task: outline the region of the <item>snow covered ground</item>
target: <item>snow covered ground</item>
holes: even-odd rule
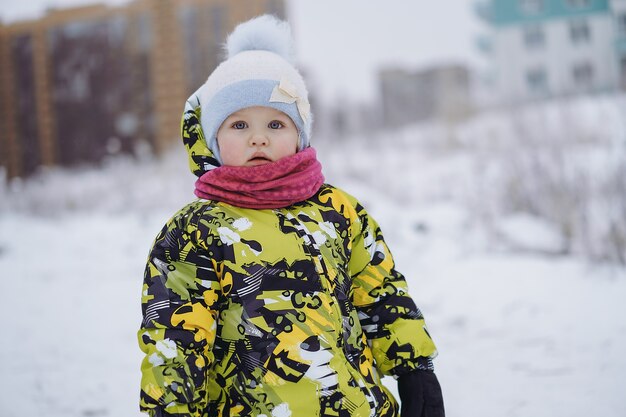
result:
[[[547,223],[525,215],[500,220],[509,243],[496,243],[464,204],[454,197],[472,172],[472,156],[462,152],[448,153],[410,146],[371,153],[368,141],[336,144],[319,143],[319,152],[328,179],[360,198],[381,224],[400,270],[407,276],[414,298],[423,311],[441,354],[435,363],[444,392],[449,417],[555,417],[626,417],[626,270],[610,264],[591,264],[579,258],[549,254],[558,237]],[[0,341],[0,417],[28,417],[137,416],[140,354],[135,337],[140,320],[140,293],[144,264],[152,240],[168,216],[192,197],[193,181],[180,146],[161,160],[116,158],[100,169],[54,170],[32,180],[0,189],[0,315],[4,320]],[[395,392],[394,380],[386,381]],[[511,238],[522,245],[510,246]]]

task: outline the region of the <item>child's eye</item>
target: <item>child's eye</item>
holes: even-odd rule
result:
[[[283,123],[279,121],[275,120],[273,121],[272,121],[268,124],[269,128],[274,129],[280,129],[282,126],[283,128]]]
[[[243,121],[237,121],[232,124],[232,127],[235,129],[244,129],[247,127],[247,123]]]

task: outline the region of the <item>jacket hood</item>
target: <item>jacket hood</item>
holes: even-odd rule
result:
[[[201,108],[200,99],[202,87],[189,97],[186,103],[181,124],[181,134],[188,156],[189,167],[194,174],[199,177],[205,173],[222,165],[208,147],[200,121],[201,119]]]

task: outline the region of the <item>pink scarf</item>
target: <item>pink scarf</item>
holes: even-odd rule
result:
[[[221,201],[238,207],[260,209],[269,209],[286,207],[309,198],[317,192],[324,181],[320,163],[316,158],[316,151],[310,147],[302,151],[274,162],[257,166],[249,167],[222,166],[204,173],[196,182],[195,196],[205,199]]]

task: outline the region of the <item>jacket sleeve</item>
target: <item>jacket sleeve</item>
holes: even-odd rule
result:
[[[354,292],[353,302],[358,312],[360,321],[370,347],[378,370],[385,375],[399,376],[415,369],[433,370],[432,360],[437,354],[436,348],[427,330],[423,316],[409,295],[406,281],[403,275],[396,271],[393,259],[378,225],[359,203],[355,202],[355,218],[352,225],[352,250],[349,264]]]
[[[199,416],[206,415],[207,397],[207,370],[212,360],[212,349],[216,333],[216,305],[221,291],[214,261],[207,256],[209,252],[205,246],[196,227],[182,221],[189,216],[178,216],[169,222],[158,235],[150,253],[145,271],[142,298],[143,321],[138,334],[139,345],[145,355],[141,368],[142,374],[140,400],[140,409],[152,416],[170,415]]]

